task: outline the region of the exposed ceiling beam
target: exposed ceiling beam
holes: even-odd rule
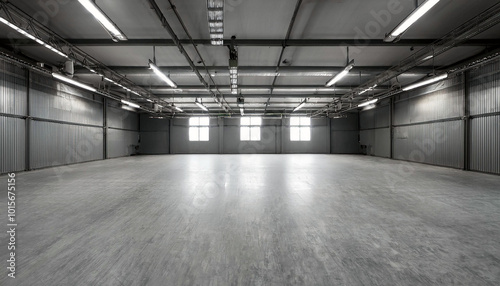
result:
[[[342,70],[344,66],[329,67],[313,66],[281,66],[279,72],[280,76],[302,76],[306,74],[308,75],[321,76],[329,76]],[[276,72],[276,66],[238,66],[238,72],[240,75],[255,76],[275,76]],[[128,66],[110,66],[110,68],[119,73],[130,75],[150,75],[151,71],[148,67]],[[187,66],[163,66],[159,68],[166,73],[173,75],[178,75],[193,74],[191,67]],[[379,73],[385,71],[391,67],[388,66],[358,66],[353,68],[352,73],[359,76],[359,72],[372,74],[373,73]],[[218,73],[225,77],[229,73],[228,66],[207,66],[208,70],[215,77]],[[433,70],[433,66],[420,66],[412,69],[410,73],[421,74],[425,74]],[[75,68],[75,74],[81,74],[79,75],[91,74],[86,68]]]
[[[387,47],[400,46],[411,47],[426,46],[435,42],[437,39],[404,39],[394,43],[384,42],[382,39],[372,40],[368,42],[350,39],[288,39],[285,46],[367,46],[380,47],[389,46]],[[65,39],[71,44],[77,46],[167,46],[176,46],[173,40],[169,39],[130,39],[126,41],[114,42],[110,39]],[[236,46],[271,46],[282,47],[285,43],[284,39],[236,39]],[[496,39],[475,39],[468,40],[460,44],[460,46],[491,46],[500,44],[500,40]],[[210,39],[194,39],[193,42],[197,45],[205,45],[210,46]],[[27,46],[36,45],[36,42],[30,41],[24,41],[19,43],[20,46]],[[0,44],[5,45],[11,44],[11,39],[0,39]],[[183,39],[178,41],[182,44],[190,44],[190,39]],[[230,44],[229,39],[224,42]]]
[[[306,97],[311,98],[326,98],[330,99],[340,97],[342,94],[337,95],[327,94],[275,94],[272,95],[268,94],[244,94],[244,98],[260,98],[264,99],[271,98],[297,98],[302,99]],[[189,94],[167,94],[161,95],[160,93],[159,97],[170,98],[196,98],[194,97],[203,98],[210,98],[210,95],[206,94],[199,95]],[[229,100],[232,96],[226,96],[226,99]],[[266,103],[262,100],[262,104]],[[232,97],[237,99],[237,96]]]

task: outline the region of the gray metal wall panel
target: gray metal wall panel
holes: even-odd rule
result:
[[[140,143],[139,154],[169,154],[169,131],[147,132],[140,132]]]
[[[331,131],[331,154],[360,154],[361,152],[359,141],[359,131]]]
[[[367,145],[367,155],[389,158],[390,156],[390,128],[380,128],[382,129],[362,130],[360,132],[360,145]]]
[[[139,117],[138,113],[110,106],[108,106],[107,113],[107,121],[108,127],[131,130],[139,130]]]
[[[197,142],[189,141],[189,119],[185,118],[180,118],[178,119],[174,119],[170,131],[170,150],[172,154],[215,154],[219,153],[219,128],[217,119],[210,118],[209,135],[209,141],[203,141]]]
[[[470,111],[472,115],[491,113],[500,111],[500,61],[496,61],[496,62],[486,65],[470,72]]]
[[[328,125],[322,126],[313,125],[311,128],[311,141],[290,141],[290,126],[284,126],[282,136],[283,148],[282,153],[288,154],[289,153],[299,153],[322,154],[329,154],[330,152],[329,139],[330,141],[330,134]]]
[[[394,128],[394,158],[398,159],[450,167],[459,168],[463,168],[463,161],[464,139],[463,140],[464,125],[463,121],[450,121],[444,122],[398,127]]]
[[[31,116],[41,118],[75,123],[102,126],[103,122],[102,114],[103,112],[102,97],[96,95],[96,100],[92,100],[94,96],[90,92],[74,88],[65,84],[53,80],[52,78],[34,73],[31,73],[30,86],[30,104]]]
[[[429,86],[420,88],[413,91],[407,92],[400,96],[396,97],[394,120],[394,125],[399,125],[423,122],[458,117],[463,115],[464,92],[463,81],[461,77],[457,77]]]
[[[357,113],[347,113],[346,116],[348,117],[344,118],[331,119],[331,130],[340,131],[350,131],[359,130],[359,114]]]
[[[32,169],[76,163],[89,161],[103,159],[103,128],[53,123],[52,122],[32,121],[30,133],[30,164]]]
[[[232,125],[224,125],[224,140],[223,145],[225,154],[273,154],[277,153],[277,141],[276,134],[279,134],[279,130],[282,126],[274,125],[266,125],[261,127],[261,141],[240,141],[240,126]]]
[[[112,129],[108,129],[107,138],[107,154],[108,158],[113,158],[129,156],[137,153],[135,147],[139,145],[139,132],[135,131],[122,130]]]
[[[169,129],[170,120],[166,119],[155,119],[149,118],[151,114],[141,114],[140,117],[140,131],[143,132],[151,132],[164,131],[168,131]]]
[[[363,130],[376,128],[389,127],[390,125],[390,106],[386,105],[365,111],[360,112],[360,129]]]
[[[0,116],[0,174],[15,171],[20,171],[25,169],[25,119],[5,117]]]
[[[0,61],[0,113],[19,115],[27,115],[27,91],[25,74],[25,70],[4,61]]]
[[[471,170],[500,174],[500,116],[492,116],[488,117],[475,118],[471,120],[471,156],[470,166]]]

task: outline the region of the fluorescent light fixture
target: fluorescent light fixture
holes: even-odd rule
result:
[[[325,86],[328,87],[332,86],[349,73],[349,72],[354,66],[354,60],[351,60],[348,65],[344,68],[344,70],[332,78],[332,79],[327,82]]]
[[[390,33],[386,35],[384,41],[391,42],[398,38],[402,34],[412,25],[417,21],[433,7],[441,0],[427,0],[419,6],[404,20]]]
[[[150,99],[146,99],[148,102],[152,103],[154,102]]]
[[[111,36],[114,41],[118,41],[119,40],[124,41],[128,39],[119,29],[103,12],[94,2],[93,0],[78,0],[97,20],[107,31]]]
[[[122,103],[127,105],[131,107],[138,108],[139,108],[141,107],[137,104],[127,101],[122,99],[121,102]]]
[[[297,107],[296,106],[292,112],[295,112],[299,110],[304,107],[307,101],[305,98],[304,101],[302,101]]]
[[[180,112],[184,112],[180,107],[173,105],[171,106],[176,109],[176,110]]]
[[[70,58],[68,56],[61,51],[57,49],[35,36],[29,33],[25,30],[19,27],[2,17],[0,17],[0,21],[24,36],[34,41],[57,54],[63,57],[68,58]]]
[[[206,108],[202,103],[197,100],[196,99],[195,103],[197,106],[203,110],[208,112],[207,106]]]
[[[359,91],[359,95],[361,95],[367,92],[373,90],[376,86],[377,88],[377,84],[375,85],[360,92]]]
[[[223,45],[224,41],[223,42],[224,21],[223,23],[224,13],[224,0],[207,0],[207,5],[208,23],[210,35],[211,43],[213,45]]]
[[[430,78],[426,80],[413,84],[403,88],[403,91],[407,91],[418,88],[419,87],[431,84],[442,80],[447,78],[448,76],[448,74],[446,73],[444,74]]]
[[[378,100],[377,98],[375,99],[373,99],[362,103],[357,106],[359,107],[364,107],[375,103],[379,101]]]
[[[155,74],[173,88],[177,88],[177,84],[174,82],[159,69],[158,66],[156,66],[150,59],[149,63],[149,67],[153,70]]]
[[[65,82],[79,87],[96,93],[97,89],[91,86],[84,84],[58,73],[52,73],[52,76],[55,78]]]

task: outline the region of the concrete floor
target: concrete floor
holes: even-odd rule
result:
[[[309,155],[177,155],[132,157],[95,162],[18,174],[18,258],[17,279],[6,278],[7,241],[6,230],[0,233],[1,276],[0,285],[71,285],[500,285],[500,177],[496,176],[363,156]],[[6,195],[0,197],[2,228],[6,229]],[[6,187],[6,176],[1,176],[0,183]]]

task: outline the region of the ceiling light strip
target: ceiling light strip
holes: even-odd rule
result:
[[[399,37],[412,25],[416,22],[431,9],[441,0],[427,0],[419,6],[404,20],[396,27],[393,31],[386,35],[384,41],[391,42],[395,40]]]
[[[105,29],[110,35],[114,41],[126,41],[127,37],[124,34],[102,10],[91,0],[78,0],[96,19]]]
[[[338,74],[328,81],[325,85],[325,87],[330,87],[335,84],[349,73],[349,72],[354,66],[354,60],[351,60],[347,66],[345,67],[343,71]]]

